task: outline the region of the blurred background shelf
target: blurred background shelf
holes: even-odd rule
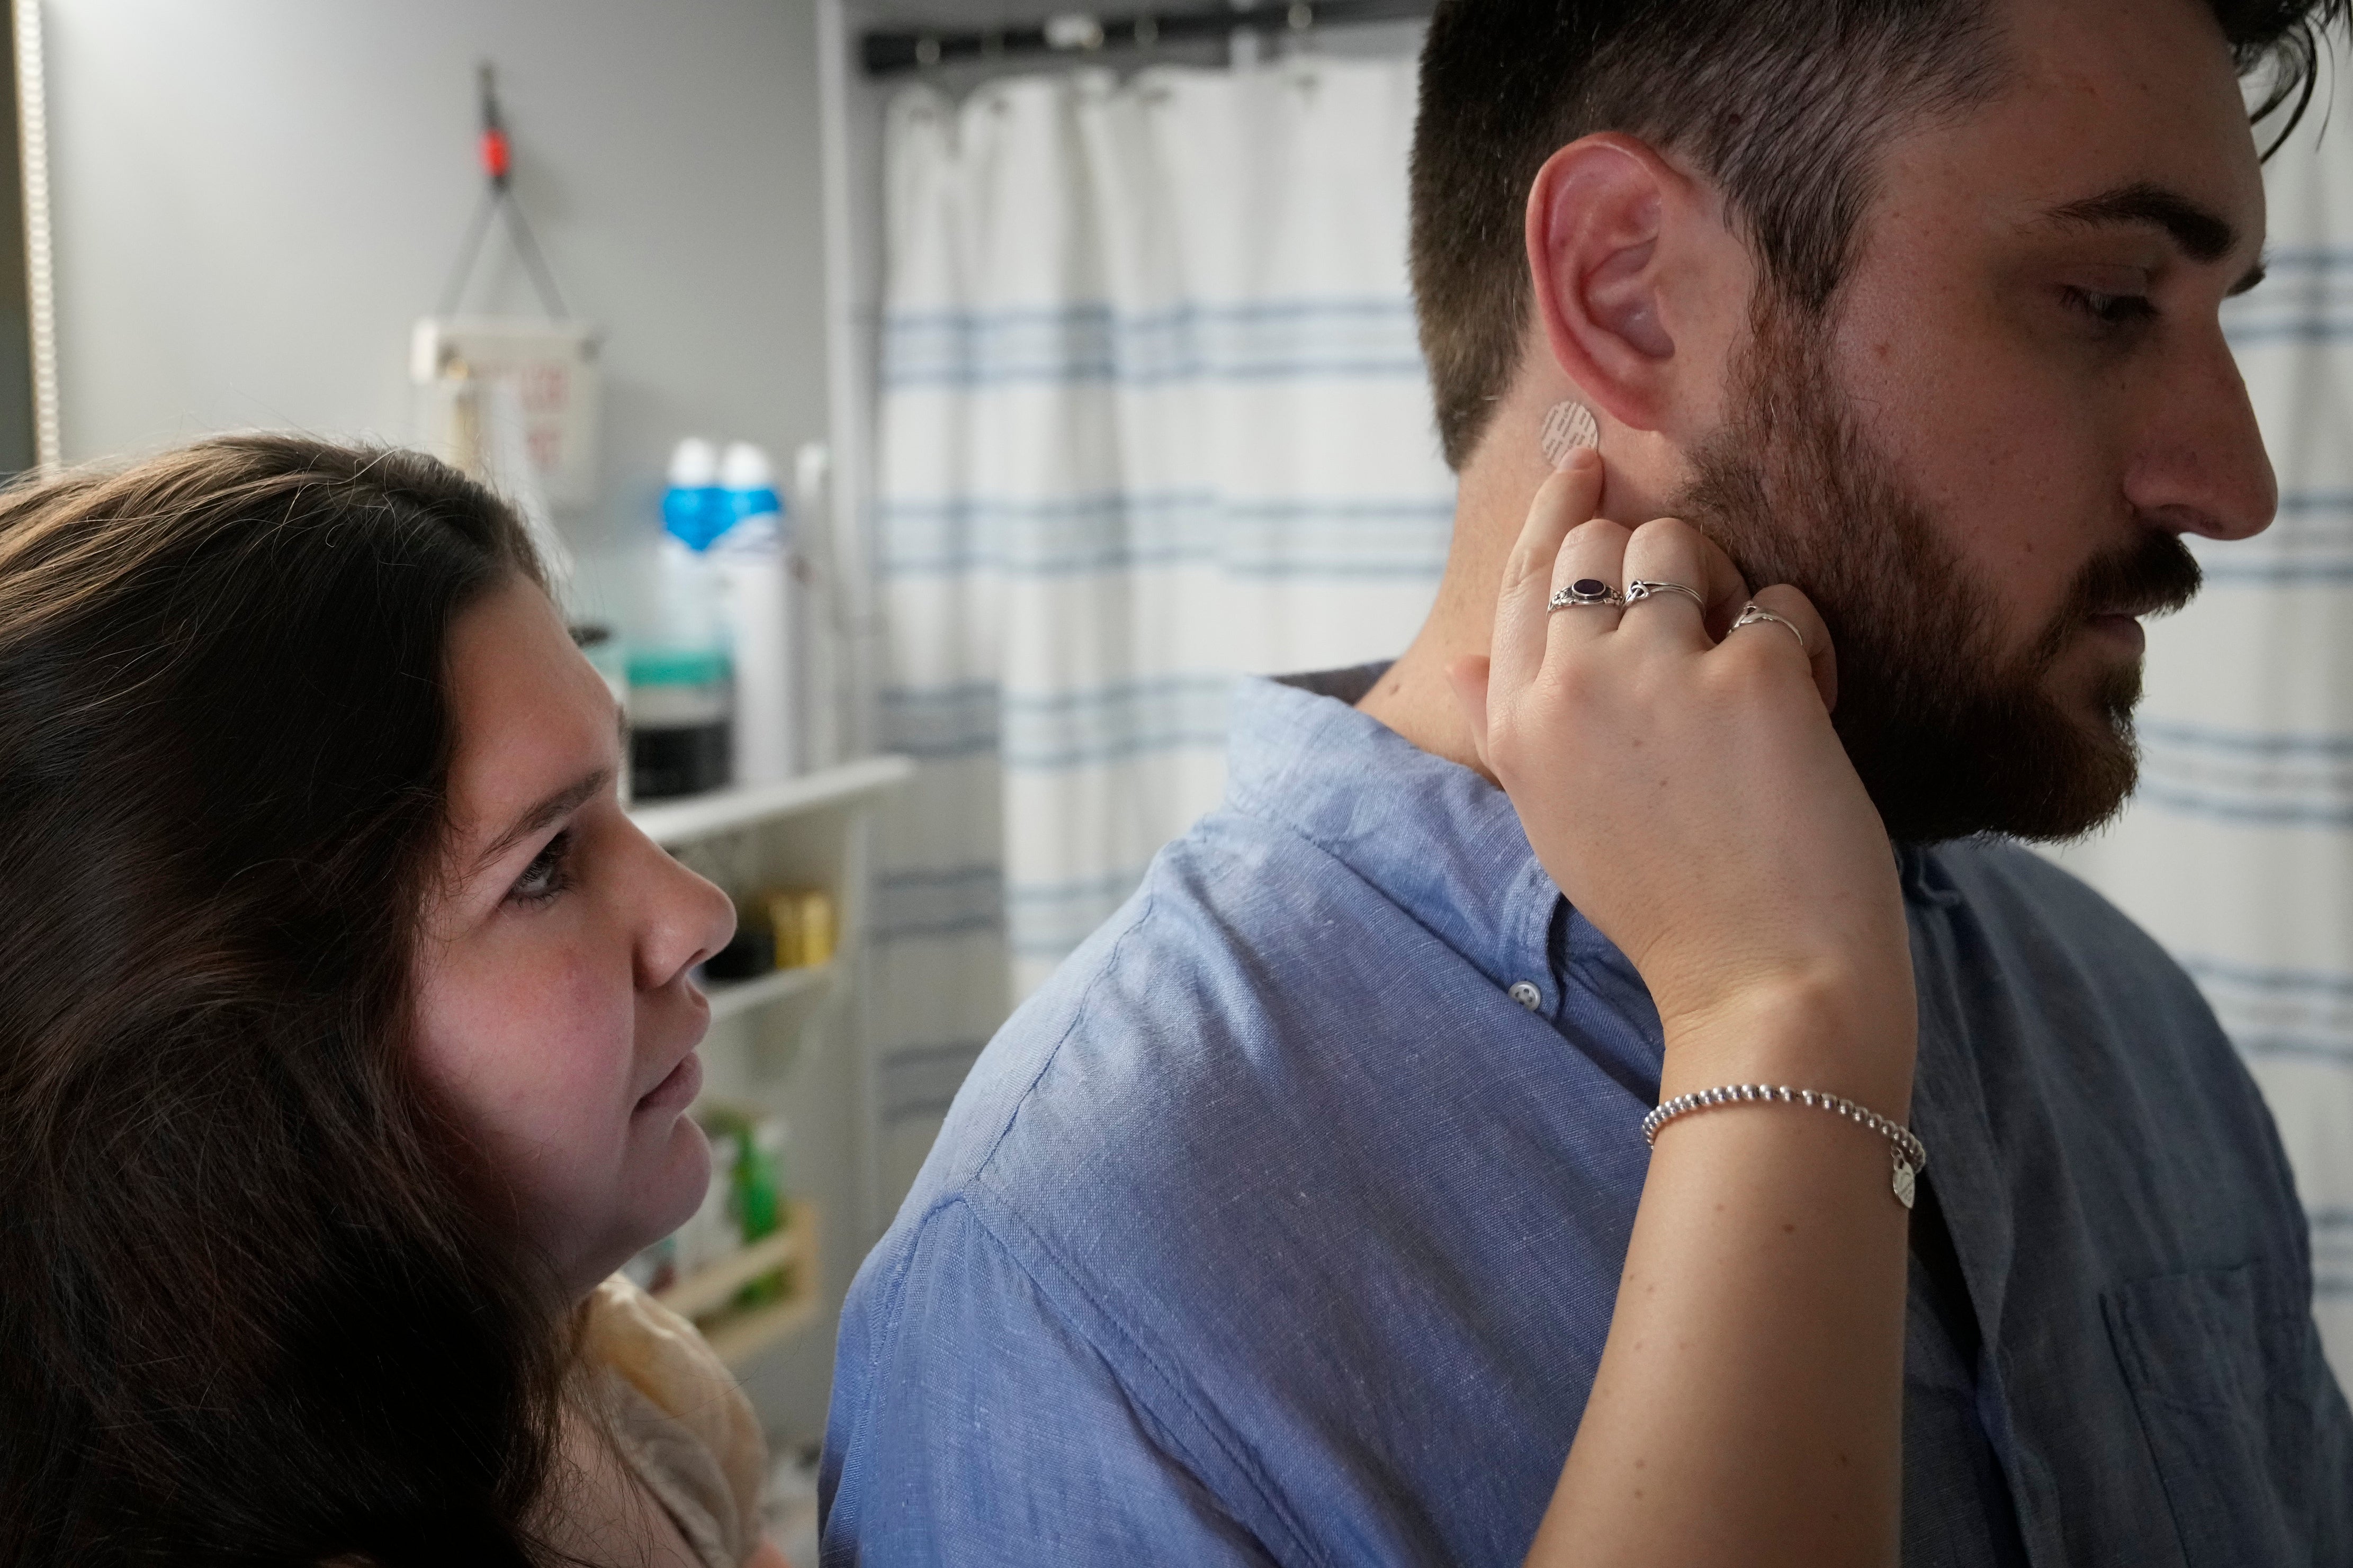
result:
[[[704,988],[714,1023],[773,1003],[811,993],[828,985],[838,973],[835,963],[777,971],[745,981],[711,982]]]
[[[722,1360],[733,1369],[813,1323],[823,1306],[819,1217],[816,1205],[797,1200],[787,1206],[788,1221],[783,1228],[673,1283],[656,1296],[665,1306],[695,1321]],[[784,1294],[776,1300],[744,1309],[727,1305],[744,1286],[781,1268],[786,1271]]]
[[[674,847],[754,827],[770,821],[857,803],[894,787],[912,776],[914,766],[909,758],[889,754],[874,756],[774,784],[727,788],[701,795],[644,804],[632,808],[629,815],[644,833],[667,847]]]

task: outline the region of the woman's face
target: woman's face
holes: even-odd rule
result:
[[[451,828],[445,885],[428,910],[419,952],[418,1037],[427,1078],[468,1117],[512,1186],[528,1232],[549,1254],[567,1288],[583,1294],[638,1248],[678,1226],[698,1205],[710,1178],[710,1150],[687,1109],[702,1081],[695,1048],[709,1025],[708,1007],[688,972],[730,940],[734,912],[722,891],[678,864],[628,820],[616,793],[622,755],[616,707],[606,686],[575,648],[546,595],[519,577],[467,609],[451,629],[448,652],[457,744],[449,779]]]

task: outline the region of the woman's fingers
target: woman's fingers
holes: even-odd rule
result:
[[[1789,584],[1776,584],[1759,591],[1748,600],[1763,615],[1753,617],[1750,625],[1736,627],[1728,635],[1744,638],[1770,637],[1780,639],[1804,657],[1826,710],[1835,711],[1837,683],[1835,652],[1828,627],[1806,595]]]
[[[1570,530],[1561,544],[1553,567],[1547,599],[1546,645],[1550,652],[1579,646],[1618,627],[1623,612],[1616,603],[1572,605],[1550,610],[1550,595],[1570,591],[1620,595],[1624,588],[1625,552],[1630,531],[1616,522],[1596,517],[1580,522]]]
[[[1523,687],[1539,672],[1546,654],[1549,600],[1556,559],[1570,531],[1594,515],[1600,500],[1604,471],[1599,454],[1588,448],[1572,455],[1567,466],[1547,479],[1535,494],[1521,535],[1507,563],[1498,605],[1492,653],[1494,677],[1509,690]]]
[[[1635,529],[1624,552],[1625,589],[1631,594],[1637,582],[1655,584],[1649,595],[1629,605],[1624,628],[1647,636],[1668,636],[1698,651],[1711,646],[1731,624],[1749,597],[1746,584],[1730,558],[1706,536],[1681,520],[1662,517]]]

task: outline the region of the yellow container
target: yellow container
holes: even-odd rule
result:
[[[756,908],[776,934],[776,963],[779,969],[811,967],[830,962],[839,942],[835,903],[828,889],[770,889],[756,900]]]

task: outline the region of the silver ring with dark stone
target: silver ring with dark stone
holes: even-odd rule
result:
[[[1548,600],[1548,610],[1592,606],[1623,606],[1628,601],[1626,596],[1599,579],[1581,578],[1553,594]]]

